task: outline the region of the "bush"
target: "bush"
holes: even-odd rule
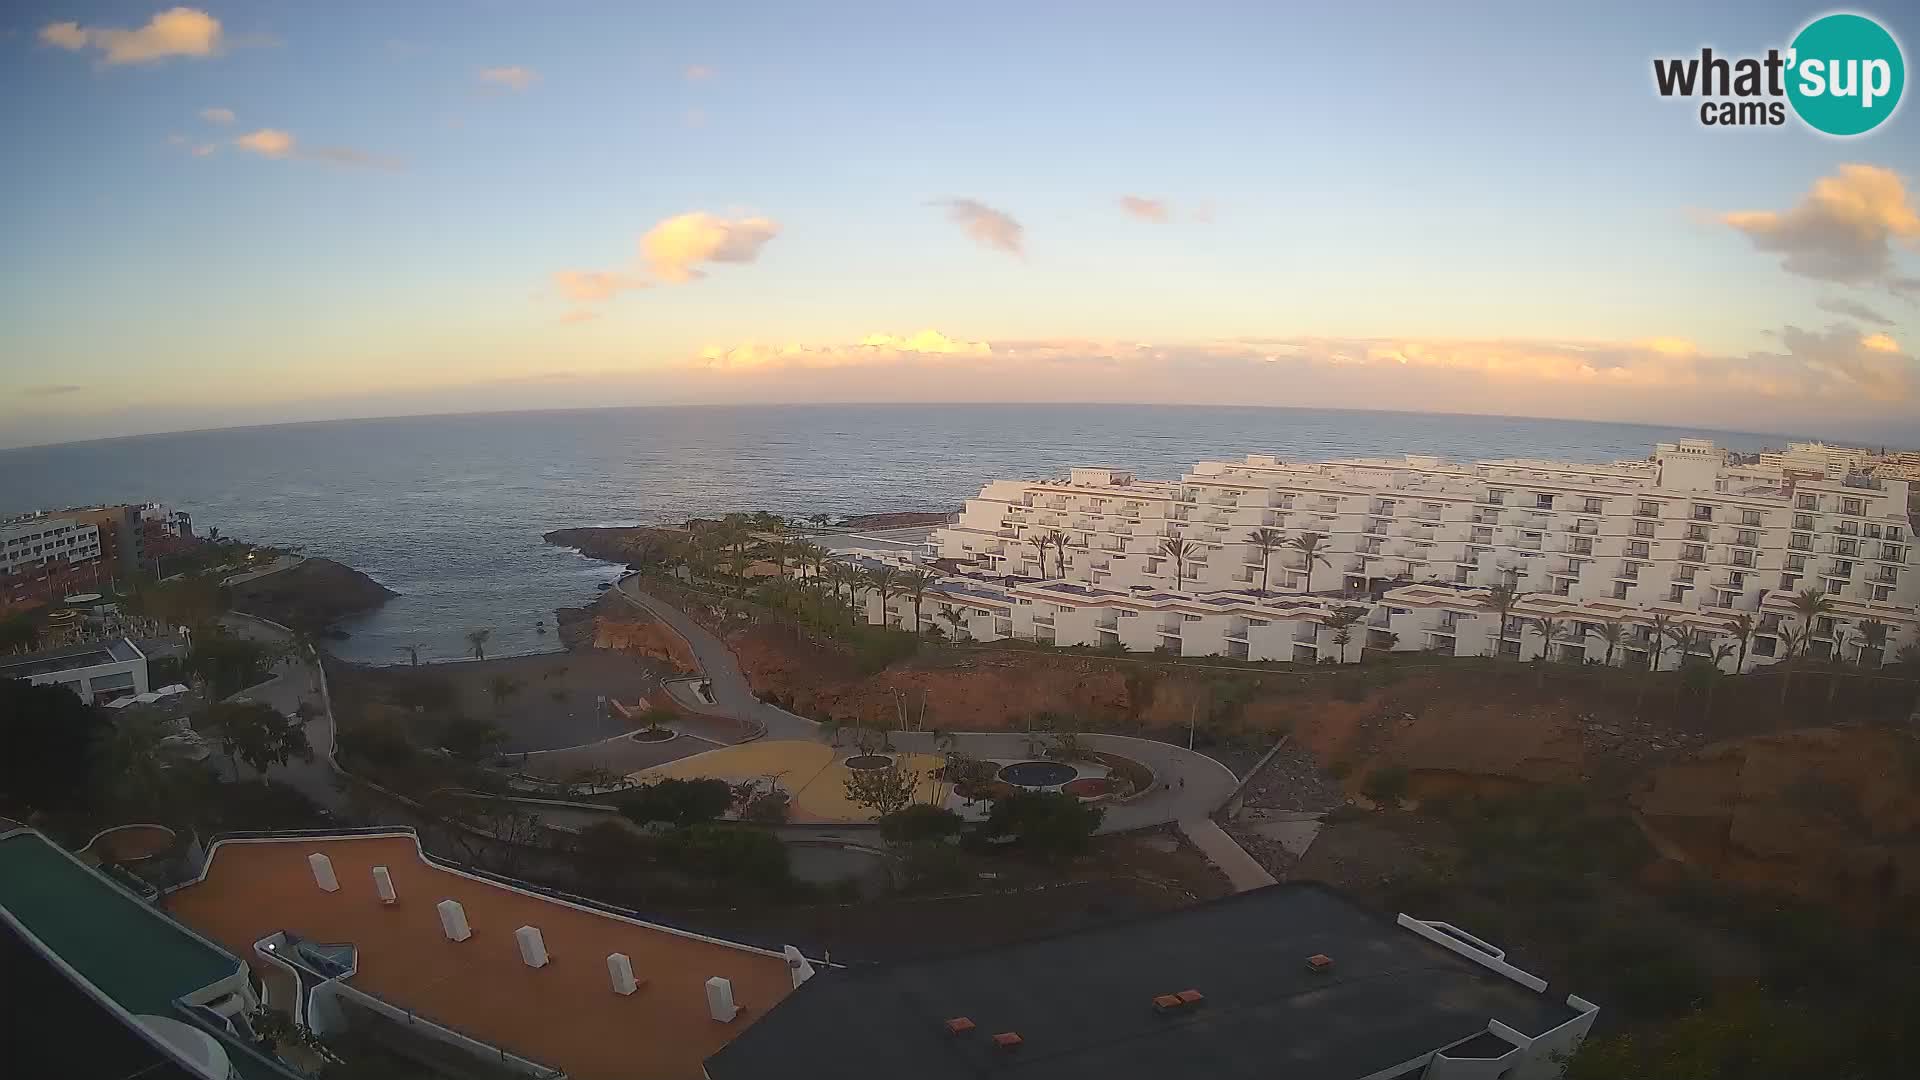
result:
[[[922,842],[909,845],[901,861],[901,872],[906,888],[923,891],[950,890],[966,887],[973,883],[974,875],[965,855],[955,847],[939,842]]]
[[[1368,798],[1378,803],[1396,802],[1405,796],[1408,786],[1408,771],[1401,766],[1387,766],[1373,770],[1362,782],[1361,791]]]
[[[506,740],[506,732],[487,720],[456,714],[447,719],[442,726],[439,738],[441,746],[456,759],[471,763],[481,761],[493,755]]]
[[[621,813],[635,823],[665,822],[682,828],[696,826],[717,820],[734,804],[734,791],[725,781],[707,778],[689,780],[674,778],[665,778],[643,786],[625,795],[617,804]]]
[[[672,865],[687,872],[710,878],[767,886],[787,885],[792,882],[786,848],[773,834],[758,829],[726,824],[702,824],[678,830],[668,835],[662,843],[662,856]]]
[[[954,811],[920,803],[880,818],[881,836],[891,844],[913,844],[925,841],[937,841],[957,834],[962,826],[962,819]]]
[[[1086,850],[1103,817],[1103,812],[1073,796],[1058,792],[1022,791],[996,799],[984,829],[986,836],[1013,836],[1022,848],[1046,855],[1073,855]]]

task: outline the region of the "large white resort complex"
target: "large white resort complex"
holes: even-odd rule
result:
[[[1920,637],[1920,594],[1906,480],[1802,472],[1771,462],[1739,464],[1708,440],[1660,444],[1650,459],[1591,464],[1524,459],[1455,464],[1428,455],[1291,464],[1266,455],[1200,463],[1178,481],[1149,481],[1114,468],[1074,468],[1064,478],[991,481],[950,524],[930,534],[923,557],[942,574],[920,599],[927,618],[946,632],[982,640],[1016,638],[1057,644],[1272,661],[1359,661],[1367,650],[1550,658],[1675,666],[1678,646],[1660,628],[1694,628],[1686,643],[1727,670],[1775,663],[1803,633],[1806,653],[1877,666]],[[909,597],[895,595],[885,604],[869,596],[868,619],[903,623],[915,618]],[[1489,599],[1500,584],[1520,591],[1504,633]],[[1790,601],[1810,588],[1827,601],[1808,628]],[[1730,623],[1747,612],[1755,631],[1743,650]],[[1611,649],[1603,638],[1608,623],[1625,624]]]

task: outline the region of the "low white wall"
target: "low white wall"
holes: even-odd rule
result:
[[[341,1001],[364,1007],[423,1036],[453,1047],[482,1060],[494,1062],[527,1076],[550,1078],[562,1075],[558,1069],[512,1054],[496,1046],[468,1036],[444,1025],[421,1017],[409,1010],[401,1008],[335,979],[323,983],[313,989],[310,996],[315,1014],[328,1013],[330,1023],[336,1019],[345,1024]]]

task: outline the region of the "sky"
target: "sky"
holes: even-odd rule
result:
[[[1641,421],[1920,444],[1920,120],[1911,101],[1868,135],[1833,139],[1802,125],[1705,127],[1694,102],[1655,93],[1654,57],[1764,54],[1829,6],[1779,3],[1562,5],[1394,3],[1315,11],[1268,3],[737,3],[718,6],[571,2],[97,3],[21,0],[0,11],[0,237],[0,446],[333,417],[600,405],[837,401],[1121,401],[1355,407]],[[1850,7],[1881,21],[1915,59],[1920,8]]]

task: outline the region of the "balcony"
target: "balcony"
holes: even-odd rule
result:
[[[1038,626],[1052,627],[1054,624],[1054,617],[1049,614],[1043,614],[1035,613],[1031,618],[1033,623]]]

